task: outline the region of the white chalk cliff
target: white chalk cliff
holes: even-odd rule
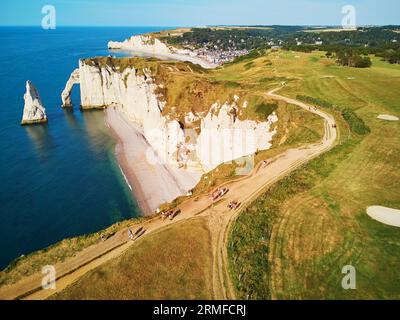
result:
[[[218,64],[208,60],[204,57],[199,57],[194,51],[183,49],[178,49],[164,43],[158,39],[150,36],[142,35],[136,35],[122,42],[112,41],[108,42],[108,48],[112,50],[118,50],[131,51],[134,55],[156,57],[156,58],[183,61],[188,61],[201,66],[207,69],[218,67]]]
[[[168,46],[163,43],[159,39],[148,36],[142,35],[134,36],[122,42],[112,41],[108,42],[108,49],[118,50],[137,51],[146,53],[157,54],[163,54],[167,55],[173,53]]]
[[[169,164],[192,169],[196,168],[204,172],[210,171],[222,163],[253,154],[258,151],[269,149],[275,132],[272,128],[274,123],[278,120],[275,114],[271,115],[265,122],[260,122],[248,120],[240,120],[237,115],[239,108],[238,103],[239,97],[235,97],[235,102],[221,105],[217,102],[212,106],[207,114],[197,114],[189,113],[185,118],[186,124],[182,123],[170,116],[163,116],[162,112],[165,106],[163,99],[156,93],[158,87],[150,70],[137,70],[133,68],[127,68],[121,72],[118,67],[100,66],[80,61],[78,71],[75,70],[69,82],[79,79],[81,95],[81,107],[85,109],[117,106],[125,113],[129,120],[139,124],[143,134],[159,158]],[[200,120],[200,136],[192,130],[186,129],[194,121]],[[70,85],[67,84],[66,90],[63,94],[63,101],[68,102]],[[248,105],[245,101],[243,108]]]
[[[34,85],[28,80],[26,83],[26,92],[24,96],[24,102],[25,102],[24,106],[23,115],[21,123],[22,125],[31,124],[42,123],[47,122],[47,118],[45,110],[38,92]]]
[[[278,121],[278,116],[274,113],[269,116],[266,122],[259,122],[251,120],[238,120],[239,108],[236,101],[230,104],[226,103],[222,105],[215,103],[211,108],[206,117],[201,120],[201,131],[196,147],[197,155],[202,166],[206,171],[210,171],[217,167],[219,164],[227,162],[247,156],[252,155],[258,151],[270,149],[272,145],[271,142],[273,137],[276,133],[276,129],[272,129],[274,123]],[[248,106],[245,100],[243,107]]]

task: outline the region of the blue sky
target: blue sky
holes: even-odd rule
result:
[[[44,0],[0,0],[0,25],[40,25],[42,17],[41,8],[48,3],[56,8],[58,26],[68,25],[81,26],[85,25],[92,26],[195,26],[218,24],[262,24],[267,25],[274,24],[297,25],[340,25],[342,18],[341,9],[343,5],[351,4],[357,8],[357,25],[376,24],[400,24],[400,0],[253,0]]]

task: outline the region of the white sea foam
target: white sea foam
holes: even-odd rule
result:
[[[129,182],[129,181],[123,170],[119,164],[119,168],[123,176],[126,183],[130,189],[132,192],[133,190],[133,189],[130,183]]]

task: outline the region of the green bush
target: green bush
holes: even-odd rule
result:
[[[255,111],[260,115],[267,117],[277,110],[278,106],[277,104],[273,103],[261,103],[255,107]]]
[[[352,109],[347,108],[342,110],[342,115],[343,117],[349,125],[352,132],[353,132],[360,135],[365,135],[370,133],[371,131],[370,129],[364,122]]]
[[[331,109],[335,109],[335,106],[331,103],[324,100],[307,96],[303,95],[297,95],[296,99],[312,105],[316,105],[320,106],[324,108]]]
[[[355,67],[358,68],[367,68],[371,67],[372,63],[371,59],[368,57],[358,57],[355,62]]]
[[[254,63],[252,62],[250,62],[244,65],[245,70],[248,70],[252,68],[253,66],[254,68]]]
[[[236,88],[240,87],[240,83],[232,81],[226,81],[224,84],[225,88]]]

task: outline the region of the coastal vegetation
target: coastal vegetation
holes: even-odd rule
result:
[[[400,262],[399,250],[400,240],[396,229],[371,220],[365,213],[366,207],[376,204],[399,208],[398,190],[399,172],[399,128],[397,124],[380,122],[376,118],[378,114],[385,113],[399,114],[396,92],[400,77],[400,69],[372,56],[373,66],[367,69],[347,68],[337,65],[322,52],[318,51],[308,53],[284,51],[274,51],[240,61],[210,72],[206,77],[213,83],[249,92],[254,96],[262,97],[263,93],[284,83],[283,95],[296,97],[319,108],[323,108],[335,116],[340,134],[338,145],[328,153],[311,161],[265,191],[263,195],[244,209],[232,226],[228,247],[230,272],[239,298],[262,299],[342,299],[399,298],[399,285],[396,267]],[[263,110],[263,106],[276,104],[281,127],[274,141],[274,149],[256,154],[256,162],[273,157],[289,147],[315,141],[322,137],[323,128],[317,118],[310,122],[309,113],[292,106],[267,100],[263,103],[254,97],[253,110]],[[207,191],[225,181],[234,178],[234,165],[223,165],[202,179],[193,196]],[[357,291],[346,291],[341,288],[342,267],[349,264],[354,265],[357,271]],[[244,68],[251,61],[251,68]],[[285,133],[285,127],[289,127],[289,133]]]
[[[119,299],[125,300],[156,299],[212,299],[212,289],[211,285],[212,277],[211,266],[212,260],[211,240],[206,220],[200,218],[176,224],[139,241],[119,257],[86,274],[76,282],[51,298],[56,300]]]
[[[145,68],[150,68],[159,87],[157,94],[167,103],[163,112],[182,121],[188,112],[200,113],[208,110],[213,103],[232,102],[235,95],[240,97],[238,106],[248,102],[248,107],[240,110],[245,119],[265,120],[273,111],[278,114],[277,133],[273,140],[273,149],[255,153],[255,165],[272,158],[291,148],[317,142],[323,138],[324,124],[320,117],[296,106],[276,101],[266,96],[268,90],[282,86],[281,94],[304,101],[333,115],[340,133],[337,145],[328,152],[304,165],[264,191],[262,195],[242,209],[230,229],[228,245],[229,269],[238,299],[400,299],[400,285],[397,268],[400,263],[400,236],[397,229],[371,220],[364,212],[370,205],[383,205],[393,208],[400,207],[398,195],[400,176],[400,128],[397,123],[387,123],[377,120],[377,115],[385,113],[400,116],[397,93],[400,82],[400,66],[387,63],[377,56],[367,55],[373,64],[366,68],[348,68],[343,65],[356,66],[354,62],[336,64],[332,57],[338,60],[338,52],[313,50],[320,47],[310,46],[305,49],[297,45],[284,50],[268,50],[252,43],[255,39],[241,42],[254,49],[250,54],[214,70],[205,70],[189,63],[158,61],[151,59],[124,58],[117,62],[107,58],[86,59],[87,64],[122,69],[135,67],[143,76]],[[122,255],[89,272],[53,299],[211,299],[212,253],[209,227],[203,217],[181,223],[177,223],[141,239]],[[16,262],[1,274],[2,284],[12,283],[49,261],[61,261],[99,240],[99,233],[74,242],[70,240]],[[208,43],[220,31],[227,46],[233,35],[267,39],[273,32],[279,32],[290,43],[293,31],[272,27],[256,31],[219,28],[185,30],[173,35],[172,43]],[[193,197],[208,193],[223,183],[239,178],[235,175],[236,163],[222,165],[204,176],[193,191]],[[366,31],[359,38],[348,30],[339,35],[300,28],[295,33],[300,37],[325,37],[331,42],[350,36],[350,43],[360,43],[377,32],[384,34],[385,44],[394,36],[392,30]],[[355,265],[357,272],[357,290],[345,292],[340,285],[343,266]],[[161,209],[174,208],[188,197],[181,197]],[[364,56],[363,50],[350,57]],[[383,48],[384,43],[377,43],[376,48]]]
[[[185,118],[190,112],[196,115],[202,114],[205,115],[216,102],[222,105],[225,103],[233,104],[235,96],[239,97],[237,104],[240,109],[247,100],[247,110],[243,110],[246,119],[261,120],[265,120],[265,117],[260,117],[258,112],[249,112],[256,107],[255,103],[261,102],[265,102],[263,97],[255,93],[242,88],[240,84],[234,81],[219,81],[214,79],[211,71],[189,62],[171,61],[160,61],[152,58],[148,59],[138,58],[126,58],[114,59],[110,57],[96,57],[82,60],[86,65],[102,68],[107,67],[121,73],[128,69],[134,70],[135,74],[141,76],[151,76],[157,86],[156,92],[160,100],[166,103],[161,113],[177,120],[181,123],[185,125]],[[191,124],[186,125],[199,130],[199,120]],[[125,81],[126,83],[128,74],[125,74]],[[237,117],[241,118],[240,113]]]
[[[134,218],[136,219],[123,221],[113,225],[106,229],[95,233],[67,239],[65,239],[49,247],[32,253],[28,255],[22,256],[9,264],[5,269],[0,272],[0,286],[13,284],[24,278],[41,271],[42,267],[46,265],[54,265],[67,259],[74,256],[85,249],[100,242],[101,242],[101,234],[106,238],[111,238],[119,231],[129,226],[133,226],[142,222],[148,218]]]
[[[296,99],[300,100],[317,107],[322,107],[331,111],[340,111],[342,116],[346,121],[349,126],[353,132],[360,135],[364,135],[370,133],[371,131],[370,129],[358,115],[350,108],[345,108],[338,106],[334,105],[331,103],[321,99],[300,95],[296,95]]]

